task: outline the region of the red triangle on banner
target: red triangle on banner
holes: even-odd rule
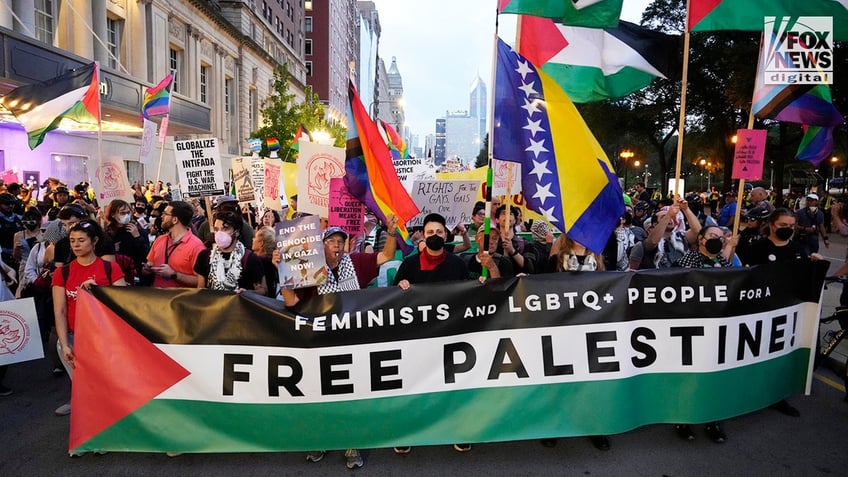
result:
[[[519,52],[534,65],[540,68],[569,44],[567,40],[552,19],[525,15],[520,15],[520,35]]]
[[[110,309],[88,292],[80,290],[76,304],[75,363],[72,385],[72,408],[69,450],[73,451],[90,439],[138,409],[161,393],[188,376],[190,372],[176,362],[140,334]]]

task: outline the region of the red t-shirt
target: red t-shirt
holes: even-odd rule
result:
[[[75,307],[80,285],[84,282],[93,278],[97,285],[109,285],[124,277],[122,270],[117,264],[111,262],[111,279],[105,268],[104,261],[98,256],[90,265],[81,265],[76,259],[64,266],[69,267],[67,283],[65,281],[61,266],[54,271],[52,286],[64,287],[67,301],[67,318],[69,331],[74,331],[75,323]]]

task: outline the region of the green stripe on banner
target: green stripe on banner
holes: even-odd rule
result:
[[[402,445],[428,445],[458,442],[484,442],[621,433],[644,425],[656,423],[700,423],[741,415],[763,408],[787,396],[804,391],[810,351],[805,348],[763,363],[712,373],[646,374],[618,380],[477,389],[385,398],[310,404],[247,404],[173,400],[154,400],[74,450],[209,452],[268,451],[302,451],[319,449],[380,448]]]

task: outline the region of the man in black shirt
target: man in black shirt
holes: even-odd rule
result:
[[[424,229],[424,239],[426,246],[421,253],[408,257],[403,261],[396,274],[394,284],[405,290],[409,288],[411,284],[464,280],[469,278],[469,270],[464,261],[455,255],[444,250],[447,234],[445,218],[439,214],[433,213],[426,216],[423,223]]]

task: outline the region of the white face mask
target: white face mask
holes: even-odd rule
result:
[[[119,216],[118,221],[120,224],[125,225],[129,224],[131,219],[131,214],[124,214]]]
[[[812,206],[808,208],[810,209],[810,211],[814,213],[818,210],[818,207]]]

